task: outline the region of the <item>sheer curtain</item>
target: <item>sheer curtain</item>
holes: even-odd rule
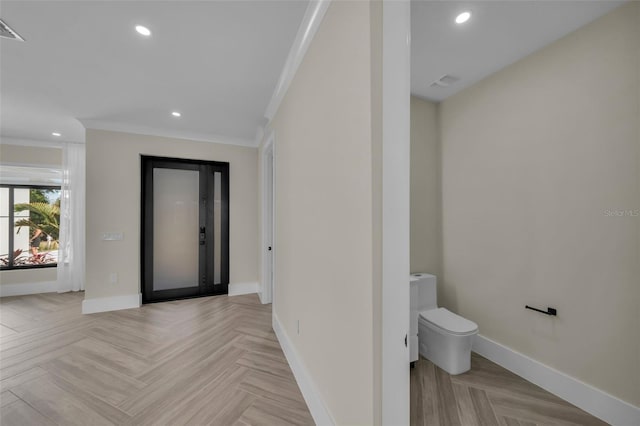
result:
[[[63,146],[63,175],[61,191],[59,250],[57,269],[57,292],[78,291],[84,289],[85,269],[85,144],[68,143]]]

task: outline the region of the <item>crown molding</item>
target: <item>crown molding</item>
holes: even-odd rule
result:
[[[302,21],[288,55],[276,87],[265,112],[265,116],[270,122],[275,115],[312,41],[332,0],[311,0],[306,10]]]
[[[190,140],[193,141],[232,145],[256,148],[255,140],[249,139],[229,137],[206,133],[163,129],[151,127],[127,124],[98,120],[80,120],[85,129],[89,129],[111,131],[151,136]]]
[[[84,144],[84,142],[55,141],[40,140],[20,138],[14,137],[2,136],[0,139],[0,145],[28,146],[31,147],[54,148],[62,149],[66,144],[72,143],[79,144]]]

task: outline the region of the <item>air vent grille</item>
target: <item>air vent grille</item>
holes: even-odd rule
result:
[[[0,37],[22,41],[24,41],[24,39],[15,31],[4,22],[5,21],[0,20]]]
[[[441,77],[437,80],[432,83],[430,87],[441,87],[443,88],[448,87],[453,84],[460,80],[459,78],[448,74]]]

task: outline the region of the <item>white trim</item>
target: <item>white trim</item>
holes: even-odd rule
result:
[[[484,357],[565,400],[600,419],[610,424],[623,426],[630,425],[640,425],[640,409],[605,392],[550,367],[481,335],[477,335],[473,345],[473,350]]]
[[[83,300],[82,305],[82,313],[85,314],[120,310],[124,309],[139,308],[141,305],[142,294],[134,294],[132,295],[127,295],[119,296],[88,299]]]
[[[382,169],[381,173],[382,193],[381,219],[382,223],[382,258],[381,262],[382,276],[381,304],[382,308],[381,361],[382,365],[381,388],[381,424],[386,425],[410,424],[410,380],[408,368],[410,353],[404,342],[409,332],[410,313],[408,275],[410,271],[409,257],[410,237],[409,221],[410,211],[410,49],[410,1],[383,0],[382,5],[382,150],[381,155]]]
[[[315,383],[310,375],[287,334],[278,319],[274,312],[272,316],[272,322],[273,328],[298,385],[316,425],[321,426],[330,426],[336,424],[329,411]]]
[[[259,282],[244,282],[242,283],[230,283],[228,286],[228,296],[233,296],[249,294],[258,293],[259,289]]]
[[[37,172],[34,169],[53,171],[60,173],[56,182],[53,177],[49,180],[38,177],[28,176],[30,177],[15,178],[4,176],[3,177],[0,171],[0,183],[8,185],[30,185],[35,186],[39,185],[44,186],[53,186],[62,187],[63,171],[61,164],[32,164],[0,161],[0,169],[4,168],[5,170],[12,167],[27,168],[31,169],[32,174],[36,176]]]
[[[57,292],[57,282],[37,282],[27,283],[5,284],[0,285],[0,297],[4,297],[45,293]]]
[[[290,50],[276,87],[265,112],[265,116],[269,122],[273,119],[308,49],[314,36],[317,31],[330,4],[331,0],[311,0],[306,10],[293,43]]]
[[[2,136],[1,145],[27,146],[32,147],[54,148],[61,149],[63,148],[65,144],[71,143],[76,144],[84,144],[84,142],[72,141],[62,141],[58,140],[54,141],[38,140],[8,137]]]
[[[28,167],[32,168],[51,169],[52,170],[62,171],[62,165],[53,163],[48,164],[42,163],[37,164],[35,163],[10,162],[0,161],[0,166]],[[53,149],[58,148],[56,147],[52,147]]]
[[[274,132],[270,131],[267,135],[262,150],[262,188],[261,207],[262,233],[260,254],[262,267],[261,276],[261,284],[260,299],[263,304],[273,302],[273,297],[275,254],[275,213],[275,155]],[[269,155],[271,159],[271,186],[270,190],[271,196],[271,224],[268,223],[267,206],[268,179],[267,168]],[[271,270],[269,270],[267,261],[269,257],[266,249],[268,242],[268,226],[271,226]],[[266,286],[266,277],[271,272],[271,286]]]
[[[143,135],[190,140],[194,141],[250,147],[257,148],[255,140],[249,139],[229,137],[206,133],[168,130],[151,127],[125,124],[98,120],[80,120],[86,129],[90,129],[110,131]]]

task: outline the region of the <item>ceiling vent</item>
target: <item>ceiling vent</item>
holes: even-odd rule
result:
[[[4,38],[13,39],[21,41],[25,40],[15,31],[7,25],[4,21],[0,20],[0,37]]]
[[[446,88],[460,80],[459,78],[452,76],[447,74],[441,77],[429,85],[432,87],[439,87]]]

